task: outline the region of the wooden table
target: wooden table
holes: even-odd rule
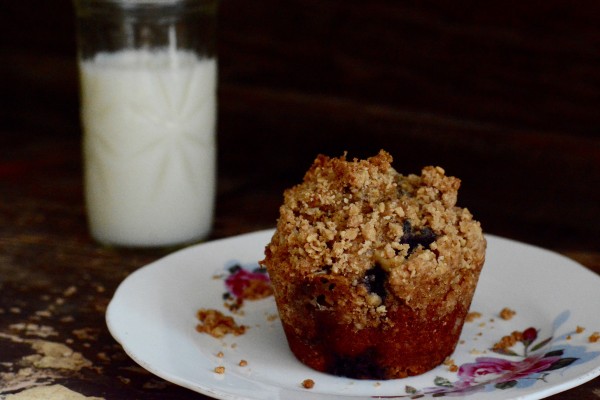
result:
[[[216,219],[211,238],[220,238],[274,226],[283,189],[299,181],[317,153],[363,157],[385,148],[396,158],[394,164],[401,172],[418,172],[423,165],[437,164],[464,181],[458,200],[482,221],[485,231],[545,247],[564,254],[600,274],[600,139],[600,64],[596,55],[600,29],[591,18],[597,7],[591,3],[573,10],[552,1],[536,10],[523,6],[506,12],[502,6],[450,8],[440,6],[416,7],[383,1],[367,6],[338,1],[280,4],[274,1],[250,2],[234,1],[222,3],[219,42],[221,73],[219,95],[219,174]],[[74,52],[72,16],[68,2],[23,1],[3,5],[7,22],[3,36],[15,39],[3,46],[3,103],[0,130],[0,396],[32,386],[54,383],[84,395],[112,399],[196,399],[205,397],[157,378],[136,365],[108,333],[104,320],[105,309],[119,283],[130,273],[169,251],[104,248],[88,236],[82,192],[76,68]],[[596,400],[600,394],[600,377],[551,398]],[[57,357],[42,359],[54,349]],[[31,29],[21,30],[24,21]]]

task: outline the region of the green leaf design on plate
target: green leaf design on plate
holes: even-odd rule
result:
[[[438,376],[434,379],[434,383],[436,386],[449,387],[453,387],[452,383],[446,378]]]
[[[531,351],[535,351],[538,350],[548,344],[552,339],[552,337],[550,337],[545,339],[531,348]]]
[[[508,349],[490,349],[494,352],[498,354],[512,356],[520,356],[520,355],[512,350]]]
[[[407,385],[405,387],[405,392],[409,394],[413,394],[417,393],[417,389],[411,386]]]
[[[550,371],[563,368],[569,365],[578,360],[578,358],[562,358],[554,363],[547,369],[544,371]]]
[[[516,380],[512,380],[510,381],[498,383],[495,386],[495,388],[504,390],[512,388],[516,386],[518,382]]]
[[[547,353],[544,355],[544,358],[549,357],[561,356],[564,354],[564,350],[560,349],[559,350],[555,350]]]

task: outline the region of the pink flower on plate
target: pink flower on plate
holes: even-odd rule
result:
[[[238,266],[236,266],[230,269],[230,275],[225,279],[225,284],[229,292],[238,299],[244,300],[255,300],[272,295],[272,291],[269,277],[266,273],[253,271],[249,271]]]
[[[526,358],[520,361],[512,361],[504,359],[491,357],[480,357],[475,360],[475,363],[469,363],[461,365],[458,372],[460,380],[469,384],[488,383],[500,383],[512,381],[520,379],[536,373],[542,372],[550,368],[556,362],[560,360],[560,356],[553,356],[545,357],[542,355],[535,355]]]

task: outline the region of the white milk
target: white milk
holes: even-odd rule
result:
[[[212,223],[216,170],[216,92],[217,64],[215,59],[200,59],[192,53],[163,51],[127,50],[114,53],[101,53],[92,60],[80,62],[82,93],[82,118],[84,129],[85,192],[91,233],[97,240],[107,243],[130,246],[160,246],[192,241],[207,235]]]

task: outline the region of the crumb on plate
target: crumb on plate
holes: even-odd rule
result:
[[[211,309],[200,309],[197,313],[197,317],[201,323],[196,326],[196,330],[201,333],[206,333],[216,338],[221,338],[230,333],[236,336],[244,334],[247,328],[245,325],[238,325],[232,317],[226,316],[217,310]]]
[[[455,363],[454,360],[448,357],[444,360],[443,364],[447,367],[450,372],[457,372],[459,368]]]
[[[223,366],[217,366],[216,368],[215,366],[214,372],[218,374],[224,374],[225,372],[225,367]]]
[[[519,331],[513,331],[511,334],[503,337],[496,343],[492,347],[493,350],[506,350],[514,345],[518,342],[523,340],[523,333]]]
[[[476,319],[481,317],[483,315],[479,312],[475,312],[475,311],[473,312],[469,312],[466,317],[465,321],[468,322],[472,322]]]
[[[312,389],[314,387],[315,383],[312,379],[306,379],[302,382],[302,386],[307,389]]]
[[[515,311],[507,307],[505,307],[500,311],[499,316],[504,320],[509,320],[513,318],[513,317],[516,313]]]

